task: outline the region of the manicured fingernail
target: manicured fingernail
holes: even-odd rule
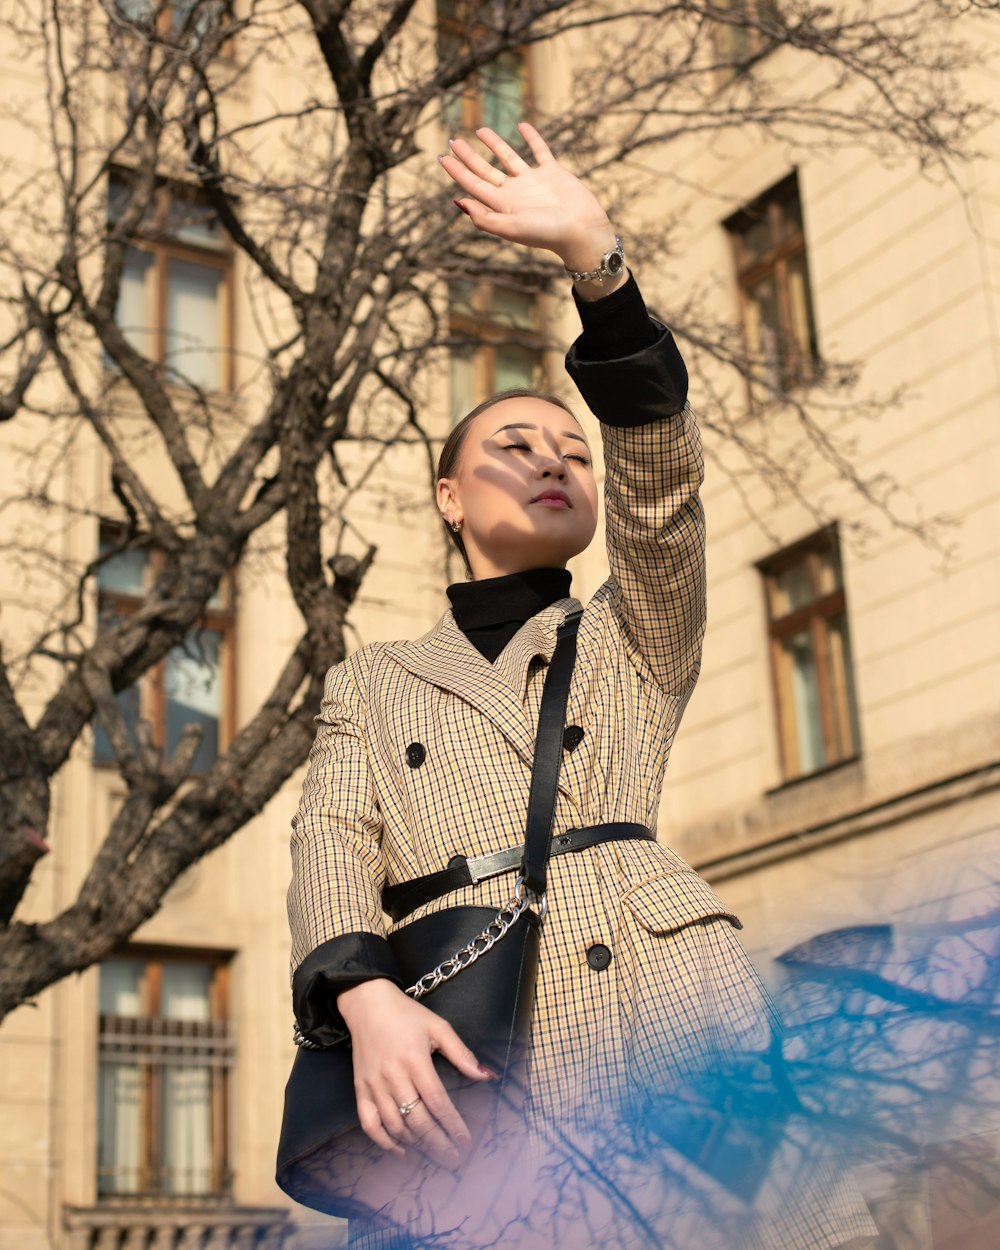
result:
[[[492,1079],[496,1079],[497,1074],[492,1071],[481,1064],[478,1064],[478,1069],[481,1074]]]
[[[469,215],[469,210],[464,204],[457,200],[452,200],[453,204],[461,211],[467,215]]]
[[[450,147],[455,145],[454,144],[455,140],[449,138],[447,142]]]

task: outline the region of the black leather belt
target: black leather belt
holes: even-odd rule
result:
[[[521,865],[524,851],[523,844],[477,857],[454,856],[446,869],[383,888],[382,907],[396,923],[421,905],[433,901],[449,892],[516,869]],[[552,837],[550,857],[581,850],[607,842],[623,840],[655,840],[655,836],[645,825],[623,822],[612,822],[580,828],[572,828]]]

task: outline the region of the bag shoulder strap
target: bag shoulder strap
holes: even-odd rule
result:
[[[577,634],[582,612],[574,610],[557,630],[557,643],[551,659],[543,688],[527,813],[524,853],[521,868],[525,888],[539,899],[546,890],[547,868],[562,752],[567,703],[577,648]]]

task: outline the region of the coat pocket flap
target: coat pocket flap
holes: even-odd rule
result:
[[[655,876],[632,886],[623,896],[622,901],[642,926],[652,932],[663,934],[677,930],[697,921],[716,917],[726,919],[736,928],[742,928],[742,922],[723,902],[706,881],[693,871],[676,871]]]

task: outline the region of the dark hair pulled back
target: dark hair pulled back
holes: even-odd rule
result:
[[[437,465],[436,480],[453,477],[456,473],[460,462],[462,449],[471,425],[479,415],[505,400],[520,398],[538,399],[560,408],[576,418],[570,406],[558,396],[528,388],[512,388],[496,394],[480,403],[457,422],[446,439],[441,451]],[[462,537],[460,532],[455,532],[442,517],[446,533],[461,554],[467,573],[471,578],[471,569]]]

